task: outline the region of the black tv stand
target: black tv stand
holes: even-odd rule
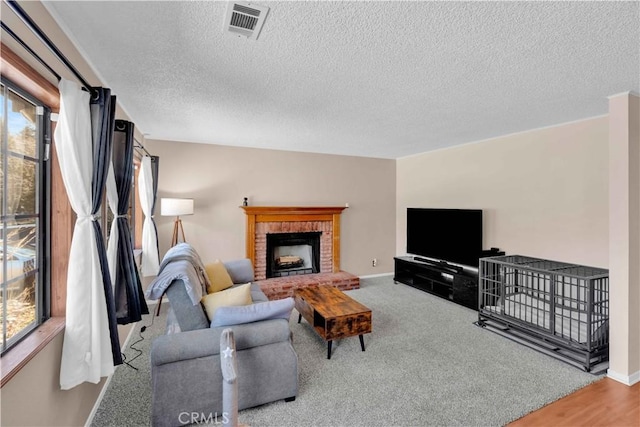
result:
[[[416,256],[413,256],[413,260],[431,265],[444,269],[452,270],[453,272],[457,273],[463,270],[462,268],[448,263],[446,261],[438,260],[434,260]]]
[[[478,274],[450,264],[419,257],[409,256],[395,257],[394,282],[399,282],[439,296],[473,309],[478,310]]]

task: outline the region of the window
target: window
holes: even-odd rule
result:
[[[138,179],[140,167],[140,155],[134,151],[132,186],[129,199],[129,209],[127,214],[127,218],[129,223],[132,241],[133,249],[141,249],[142,245],[142,226],[144,217],[138,192]],[[111,228],[114,216],[109,205],[108,198],[105,192],[100,210],[101,224],[105,245],[107,245],[110,236]]]
[[[45,265],[49,246],[48,235],[49,199],[49,168],[45,158],[46,141],[50,135],[49,110],[40,102],[25,93],[3,78],[0,87],[0,196],[1,210],[0,233],[0,275],[1,281],[0,294],[1,348],[3,353],[43,322],[49,315],[49,273]]]
[[[139,175],[141,164],[141,154],[134,150],[132,189],[131,190],[130,200],[129,219],[134,249],[141,250],[142,248],[142,233],[144,216],[141,205],[139,194]]]

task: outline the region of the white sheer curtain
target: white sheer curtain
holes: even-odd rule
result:
[[[108,376],[114,372],[114,366],[101,268],[92,221],[96,219],[91,215],[92,203],[92,178],[93,170],[92,133],[89,98],[90,94],[81,90],[78,85],[73,82],[62,79],[59,84],[60,98],[60,111],[55,133],[55,143],[62,176],[72,208],[77,215],[69,257],[67,285],[66,322],[63,346],[60,377],[60,386],[64,391],[84,382],[98,383],[101,377]]]
[[[118,240],[119,236],[118,227],[118,221],[114,220],[117,218],[118,200],[117,186],[113,169],[113,162],[110,160],[106,184],[106,190],[108,205],[114,219],[111,224],[109,239],[107,245],[107,256],[112,284],[115,286],[118,251]]]
[[[158,274],[159,266],[159,262],[157,236],[152,216],[152,212],[154,200],[154,187],[151,160],[150,156],[144,156],[141,161],[141,165],[139,173],[139,194],[142,210],[145,216],[142,232],[142,276],[154,276]]]

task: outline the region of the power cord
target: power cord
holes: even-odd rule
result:
[[[133,361],[143,354],[143,351],[134,346],[141,342],[145,339],[143,335],[147,328],[153,326],[156,315],[155,317],[151,312],[151,322],[149,325],[145,325],[141,326],[139,333],[139,339],[130,344],[128,348],[138,353],[129,360],[127,360],[126,354],[122,353],[123,363],[134,370],[138,371],[138,368],[137,368],[131,364]]]

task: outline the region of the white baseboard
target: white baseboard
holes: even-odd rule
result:
[[[85,427],[90,427],[102,401],[114,374],[110,374],[107,378],[93,407],[89,415],[85,424]],[[137,327],[140,322],[135,322],[132,326],[125,340],[123,345],[121,347],[121,351],[124,351],[127,347],[131,338]],[[117,369],[124,365],[120,365],[115,368]],[[151,314],[153,314],[153,310],[150,310]],[[147,302],[150,303],[156,303],[154,302]]]
[[[382,273],[378,274],[368,275],[363,276],[359,276],[360,279],[372,278],[379,277],[387,276],[391,276],[395,273]]]
[[[99,407],[108,388],[113,375],[114,374],[110,374],[107,378],[93,407],[89,415],[85,424],[85,427],[90,427],[96,414]]]
[[[607,377],[624,384],[630,386],[640,382],[640,370],[630,375],[626,375],[618,373],[609,369],[607,371]]]

